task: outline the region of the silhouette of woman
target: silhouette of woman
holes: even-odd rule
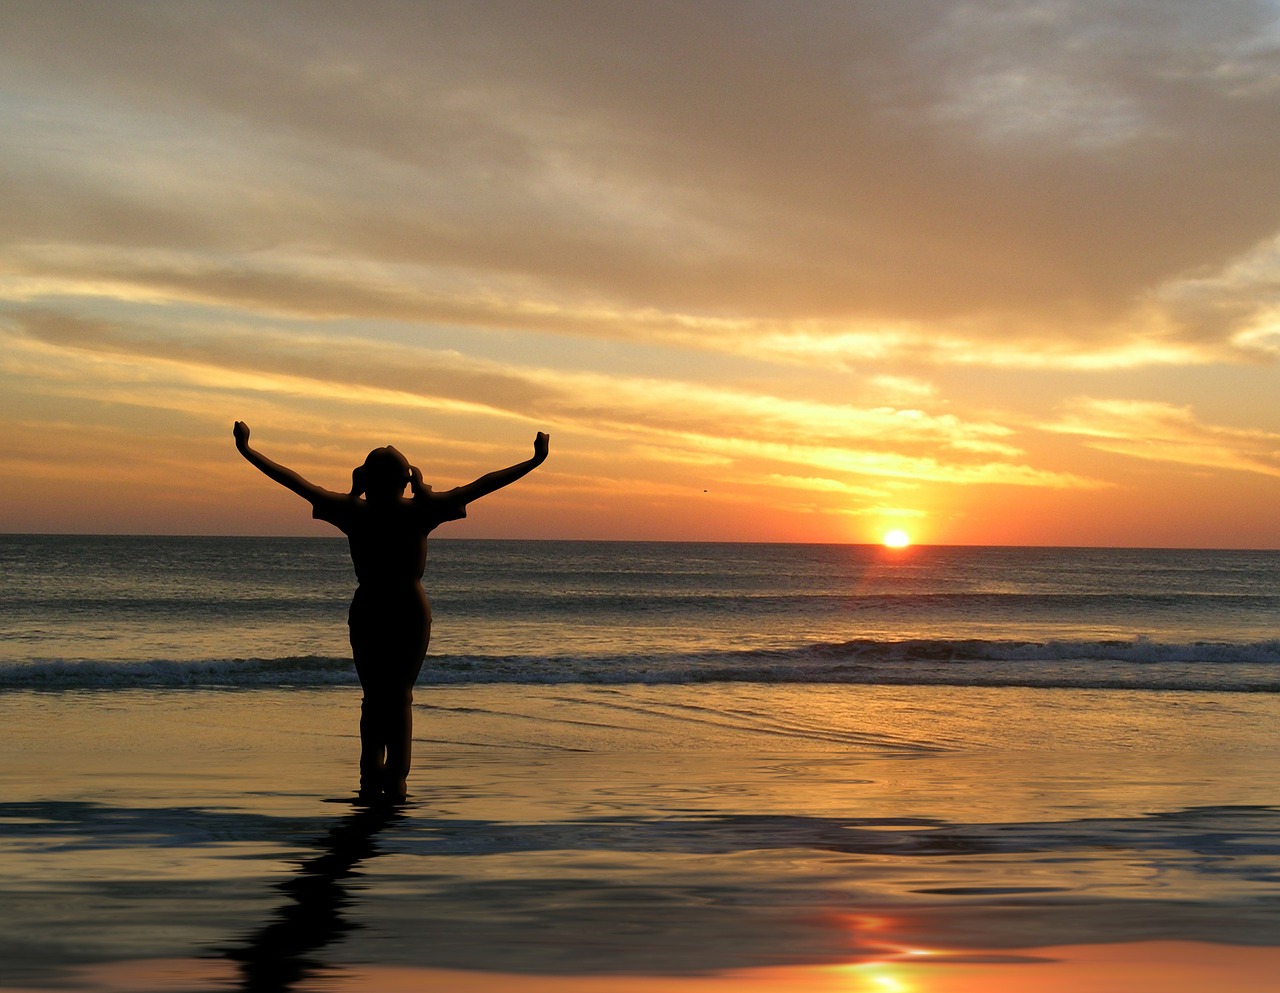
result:
[[[352,474],[352,489],[347,495],[321,488],[249,447],[249,426],[237,420],[233,431],[238,451],[265,475],[311,502],[313,517],[331,523],[347,535],[358,584],[349,612],[350,639],[355,667],[363,689],[360,725],[360,799],[401,801],[406,797],[412,738],[412,689],[422,665],[430,637],[431,613],[421,582],[425,566],[427,535],[442,522],[465,518],[467,504],[523,477],[548,457],[549,435],[538,432],[531,459],[487,474],[471,483],[438,493],[423,482],[421,472],[393,447],[376,448]],[[412,499],[403,497],[406,484],[412,487]]]

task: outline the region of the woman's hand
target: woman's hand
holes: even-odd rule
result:
[[[465,504],[469,503],[510,484],[523,477],[544,461],[548,457],[549,443],[549,435],[544,432],[537,432],[534,443],[534,453],[532,458],[508,467],[487,473],[471,483],[456,488],[450,492],[454,499],[459,499]]]
[[[425,496],[431,493],[432,487],[424,483],[421,471],[417,466],[410,465],[410,481],[411,493],[415,496]]]
[[[242,421],[235,421],[233,429],[233,433],[237,449],[242,451],[247,447],[250,434],[250,428]]]

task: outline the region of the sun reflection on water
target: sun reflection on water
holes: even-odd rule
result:
[[[903,923],[891,917],[872,914],[855,914],[841,917],[843,924],[850,934],[851,944],[865,956],[863,960],[835,967],[835,971],[847,980],[849,993],[923,993],[919,984],[908,977],[903,966],[914,966],[943,953],[938,951],[894,942],[890,936]]]

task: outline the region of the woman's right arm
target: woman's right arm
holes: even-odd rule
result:
[[[233,432],[237,450],[253,465],[271,479],[312,502],[327,492],[304,478],[295,471],[276,462],[249,447],[250,428],[243,422],[238,420],[234,425]]]

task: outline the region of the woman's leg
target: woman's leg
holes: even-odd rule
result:
[[[362,798],[375,799],[381,795],[385,774],[386,739],[381,700],[384,693],[380,678],[382,669],[375,654],[352,627],[351,638],[355,667],[362,686],[362,694],[359,727],[361,747],[359,766],[360,782],[359,793]]]
[[[351,641],[355,665],[363,690],[360,725],[361,747],[360,772],[360,795],[372,799],[385,794],[389,799],[402,800],[407,792],[406,782],[411,760],[412,734],[412,688],[422,666],[430,635],[430,617],[425,598],[420,595],[395,603],[382,602],[374,610],[352,608]]]
[[[407,794],[407,778],[411,764],[413,720],[412,715],[413,687],[422,665],[426,647],[424,643],[421,654],[416,654],[416,661],[410,662],[408,658],[396,684],[389,687],[381,708],[385,731],[385,763],[383,771],[383,791],[391,800],[403,800]]]
[[[360,731],[361,747],[359,766],[360,780],[359,793],[362,798],[372,799],[380,796],[385,778],[385,760],[386,746],[380,709],[377,696],[371,692],[371,687],[365,686],[364,693],[361,703]]]

